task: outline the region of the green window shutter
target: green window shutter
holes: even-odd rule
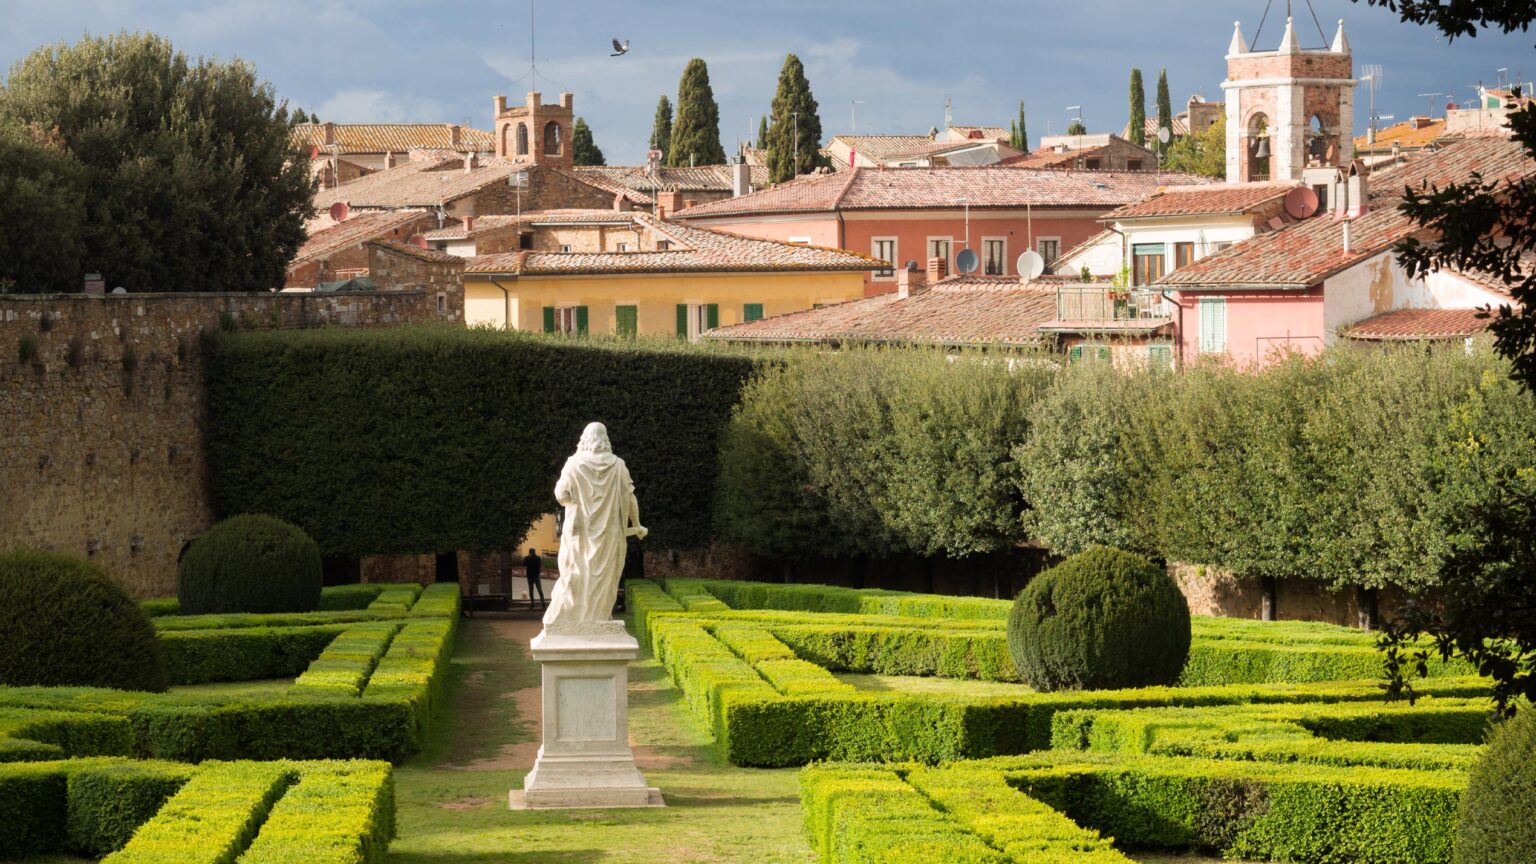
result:
[[[743,322],[750,322],[760,320],[764,317],[764,309],[763,304],[757,303],[744,304],[743,311]]]
[[[1149,367],[1156,369],[1167,369],[1172,368],[1172,346],[1163,344],[1155,344],[1148,347]]]
[[[545,333],[551,333],[555,332],[555,307],[547,306],[543,308],[543,329]]]
[[[1106,346],[1099,346],[1095,348],[1096,360],[1108,362],[1111,358],[1111,354],[1110,349]]]
[[[616,334],[622,337],[636,337],[638,330],[638,310],[636,306],[627,305],[615,307]]]
[[[678,338],[686,339],[688,336],[688,320],[689,308],[687,304],[677,304],[676,309],[676,334]]]
[[[708,304],[706,308],[706,329],[713,329],[719,326],[719,309],[718,304]]]
[[[1079,345],[1076,345],[1069,348],[1068,355],[1069,363],[1074,363],[1080,361],[1083,355],[1083,346]]]
[[[583,305],[576,307],[576,328],[578,334],[583,335],[588,334],[589,314],[588,307]]]

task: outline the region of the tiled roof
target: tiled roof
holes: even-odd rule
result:
[[[289,268],[312,261],[325,258],[335,253],[383,236],[397,228],[404,226],[428,212],[421,209],[406,209],[371,212],[362,212],[345,221],[311,234],[300,248],[290,264]]]
[[[470,239],[490,232],[516,227],[520,225],[596,223],[621,224],[632,224],[631,213],[607,209],[528,210],[520,215],[491,215],[474,217],[473,228],[467,230],[462,219],[438,229],[426,232],[424,236],[430,241]]]
[[[887,342],[957,345],[1033,345],[1041,339],[1035,327],[1053,317],[1057,306],[1054,288],[1035,285],[1021,286],[1017,279],[973,276],[953,279],[905,298],[890,293],[708,331],[706,338],[729,341],[776,342]]]
[[[1121,208],[1106,215],[1104,220],[1118,220],[1155,217],[1241,214],[1281,198],[1300,184],[1285,182],[1266,182],[1184,186],[1170,186],[1145,199]]]
[[[926,135],[839,135],[832,138],[832,142],[841,142],[857,153],[872,161],[881,161],[954,146],[955,142],[940,142]]]
[[[505,182],[509,176],[525,167],[492,156],[478,160],[480,166],[465,172],[462,158],[439,159],[415,161],[367,175],[337,187],[316,191],[315,206],[323,211],[336,202],[345,202],[355,207],[439,207],[476,192],[494,183]]]
[[[1341,223],[1325,214],[1283,226],[1174,271],[1156,284],[1171,289],[1254,287],[1306,289],[1359,262],[1383,252],[1418,229],[1398,208],[1405,187],[1441,186],[1470,179],[1472,172],[1480,172],[1485,181],[1505,181],[1536,175],[1536,162],[1527,157],[1518,143],[1498,136],[1462,139],[1434,152],[1422,152],[1390,170],[1375,173],[1370,179],[1370,211],[1351,222],[1351,252],[1344,252]]]
[[[1002,160],[999,165],[1014,168],[1073,168],[1079,159],[1101,158],[1108,149],[1106,145],[1077,150],[1059,151],[1053,147],[1043,147],[1029,153]]]
[[[1170,119],[1170,131],[1173,136],[1184,136],[1189,134],[1188,121],[1188,112],[1181,112]],[[1158,119],[1155,113],[1145,116],[1144,125],[1144,136],[1149,146],[1154,145],[1158,140]],[[1130,141],[1131,135],[1131,126],[1128,122],[1119,136]]]
[[[493,150],[494,138],[492,132],[461,126],[459,144],[453,144],[450,124],[333,124],[336,151],[325,143],[325,124],[299,124],[290,133],[290,142],[295,150],[307,153],[311,147],[319,147],[322,154],[336,152],[347,154],[395,152],[403,155],[413,149],[432,149],[488,151]]]
[[[639,228],[653,232],[673,247],[665,251],[605,252],[601,253],[524,251],[472,257],[466,272],[529,275],[562,275],[708,272],[773,272],[862,271],[884,266],[885,262],[854,253],[819,247],[748,238],[659,220],[647,213],[630,213],[625,215]]]
[[[1210,182],[1190,175],[1146,172],[1037,170],[989,166],[973,167],[862,169],[828,175],[812,175],[744,196],[704,204],[679,212],[678,218],[777,213],[873,210],[954,209],[967,197],[971,208],[1069,207],[1109,209],[1135,202],[1169,184],[1197,184]]]
[[[467,259],[445,252],[429,249],[424,249],[412,244],[391,240],[381,240],[379,241],[370,241],[368,245],[381,247],[428,262],[462,266]]]
[[[1410,308],[1391,311],[1365,319],[1349,327],[1344,334],[1348,338],[1367,341],[1403,341],[1465,338],[1485,330],[1490,322],[1485,318],[1480,319],[1476,309],[1437,309]]]
[[[1011,137],[1011,130],[1001,127],[986,127],[951,125],[946,130],[961,138],[967,138],[971,140],[1008,141]],[[977,138],[970,138],[972,132],[980,132],[981,136]]]
[[[644,194],[648,202],[655,191],[694,191],[731,192],[733,187],[730,165],[712,165],[692,167],[662,167],[654,177],[642,166],[582,166],[574,169],[574,175],[579,179],[612,191],[629,190]],[[766,166],[749,166],[754,186],[767,186],[769,178]]]
[[[1369,143],[1369,135],[1358,136],[1354,142],[1355,151],[1363,153],[1390,152],[1396,144],[1407,150],[1416,150],[1431,144],[1446,134],[1446,121],[1442,119],[1433,119],[1416,117],[1377,131],[1375,144]]]

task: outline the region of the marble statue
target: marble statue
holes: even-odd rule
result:
[[[625,462],[614,454],[604,424],[593,422],[585,427],[575,453],[567,459],[555,488],[555,499],[565,510],[558,560],[560,574],[543,619],[546,629],[574,629],[610,620],[626,558],[627,537],[645,538],[647,531],[641,524],[633,483]]]

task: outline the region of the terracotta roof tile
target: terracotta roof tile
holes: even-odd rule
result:
[[[726,341],[779,342],[887,342],[959,345],[1032,345],[1041,341],[1036,326],[1054,316],[1057,298],[1053,288],[1034,285],[1021,286],[1017,280],[971,276],[950,280],[906,298],[888,294],[782,315],[709,331],[705,338]]]
[[[1000,141],[1007,142],[1011,136],[1011,130],[1001,127],[987,127],[950,125],[947,131],[960,137],[972,140]],[[980,132],[979,138],[972,138],[971,133]]]
[[[461,126],[458,145],[453,143],[449,124],[333,124],[335,149],[325,143],[325,124],[300,124],[291,131],[290,142],[294,149],[306,153],[313,147],[319,147],[322,153],[338,152],[344,154],[379,153],[392,152],[404,154],[413,149],[470,150],[488,152],[493,149],[494,139],[492,132]]]
[[[574,169],[574,177],[612,191],[628,190],[642,194],[648,203],[656,191],[668,191],[731,192],[733,187],[730,165],[713,165],[690,167],[662,167],[654,177],[642,166],[582,166]],[[766,186],[769,180],[768,167],[749,165],[752,183],[756,186]]]
[[[289,268],[316,260],[380,237],[425,215],[428,211],[420,209],[406,209],[374,212],[363,212],[345,221],[311,234],[289,264]]]
[[[453,265],[462,267],[467,259],[450,253],[429,249],[423,249],[415,245],[394,240],[371,241],[365,245],[382,247],[392,251],[425,261]]]
[[[322,212],[338,200],[354,207],[439,207],[474,193],[494,183],[505,182],[508,177],[525,167],[493,157],[478,160],[480,166],[465,172],[462,158],[444,158],[415,161],[367,175],[337,187],[316,191],[315,204]]]
[[[1170,131],[1173,136],[1185,136],[1189,134],[1188,121],[1188,111],[1177,114],[1170,119]],[[1151,145],[1156,143],[1159,129],[1156,113],[1144,117],[1144,130],[1145,140]],[[1131,137],[1131,127],[1129,121],[1118,136],[1129,141]]]
[[[1359,262],[1383,252],[1418,229],[1399,209],[1404,187],[1421,188],[1468,180],[1475,171],[1481,173],[1485,181],[1508,181],[1536,175],[1536,162],[1527,157],[1519,143],[1503,138],[1485,137],[1461,140],[1434,152],[1423,152],[1388,170],[1377,172],[1370,177],[1370,211],[1350,222],[1351,252],[1344,252],[1341,223],[1326,214],[1287,224],[1177,270],[1160,280],[1157,286],[1176,290],[1241,287],[1306,289]]]
[[[474,217],[472,229],[467,229],[463,220],[456,220],[442,228],[426,232],[424,236],[431,241],[468,239],[496,231],[517,227],[521,225],[597,223],[622,225],[632,223],[631,213],[607,209],[560,209],[526,211],[520,215],[487,215]]]
[[[466,272],[529,275],[578,275],[608,273],[747,272],[791,272],[862,271],[884,266],[885,262],[854,253],[825,248],[749,238],[659,220],[647,213],[628,213],[633,223],[667,240],[673,248],[663,251],[609,252],[596,253],[518,252],[472,257]]]
[[[1418,149],[1435,142],[1446,134],[1446,120],[1417,117],[1404,122],[1395,124],[1377,131],[1375,144],[1369,143],[1369,135],[1358,136],[1354,142],[1354,147],[1357,152],[1364,153],[1390,152],[1395,144],[1407,149]]]
[[[1437,309],[1409,308],[1391,311],[1365,319],[1349,327],[1344,334],[1348,338],[1367,341],[1402,341],[1464,338],[1486,330],[1490,320],[1478,318],[1478,309]]]
[[[1143,200],[1111,212],[1104,217],[1106,221],[1145,218],[1178,216],[1242,214],[1282,198],[1300,184],[1285,182],[1245,183],[1190,186],[1170,186]]]
[[[1067,207],[1109,209],[1132,203],[1170,183],[1196,185],[1210,181],[1188,175],[1145,172],[1037,170],[987,166],[977,167],[907,168],[867,168],[827,175],[812,175],[744,196],[704,204],[679,212],[678,218],[777,213],[863,210],[954,209],[964,197],[972,208]]]

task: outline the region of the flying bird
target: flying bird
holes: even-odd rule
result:
[[[629,40],[626,40],[621,43],[617,38],[613,38],[612,45],[615,52],[609,56],[615,57],[622,56],[628,52],[630,44]]]

